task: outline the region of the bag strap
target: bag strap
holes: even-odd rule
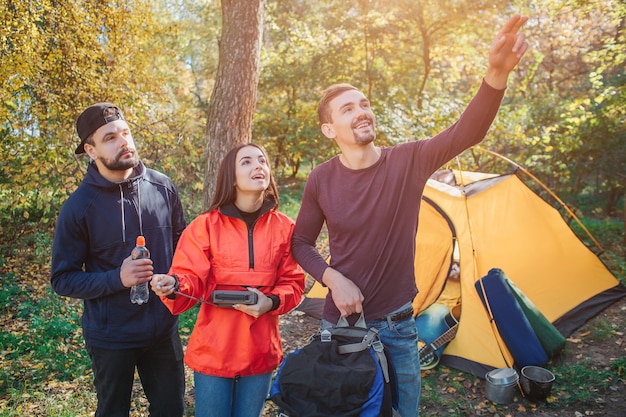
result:
[[[351,343],[337,347],[337,351],[341,354],[360,352],[371,347],[375,353],[383,373],[383,377],[385,378],[385,382],[389,383],[389,365],[384,351],[385,347],[378,337],[378,331],[374,328],[367,329],[362,311],[361,315],[353,327],[361,327],[368,330],[367,332],[361,341],[357,343]],[[348,331],[352,329],[346,329],[349,325],[345,317],[340,317],[335,330],[340,333],[344,330]]]
[[[353,327],[359,327],[367,330],[367,326],[364,318],[364,314],[365,313],[361,312],[359,317]],[[341,316],[338,321],[336,327],[350,327],[346,317]]]
[[[345,354],[359,352],[367,349],[374,344],[375,340],[378,340],[377,335],[378,333],[376,329],[372,328],[373,329],[369,329],[361,341],[356,343],[346,344],[337,347],[340,354]]]

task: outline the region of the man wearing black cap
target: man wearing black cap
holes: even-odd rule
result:
[[[143,165],[138,156],[130,129],[121,110],[112,103],[97,103],[87,108],[77,119],[76,128],[81,141],[75,151],[76,155],[86,153],[90,158],[88,169],[82,183],[63,205],[58,217],[52,252],[51,285],[59,295],[85,300],[82,324],[86,347],[91,358],[98,401],[96,417],[128,417],[135,370],[137,370],[150,405],[150,416],[182,416],[184,411],[184,392],[185,386],[182,344],[178,332],[178,321],[154,294],[142,305],[130,303],[130,287],[149,281],[154,273],[168,273],[177,242],[186,224],[181,203],[176,188],[168,177]],[[143,235],[152,258],[132,260],[130,255],[138,235]]]

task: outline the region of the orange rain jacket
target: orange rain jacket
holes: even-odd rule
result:
[[[289,217],[273,209],[275,202],[267,200],[257,221],[250,232],[232,204],[200,215],[187,226],[178,242],[169,275],[176,274],[180,285],[179,292],[210,301],[212,290],[243,290],[247,287],[255,287],[266,295],[277,295],[280,300],[279,308],[256,318],[234,309],[218,307],[202,302],[185,354],[185,363],[194,371],[215,376],[228,377],[256,375],[270,372],[278,366],[283,358],[282,347],[278,324],[279,315],[286,313],[298,305],[304,290],[305,282],[303,271],[292,257],[290,246],[294,223]],[[198,302],[178,294],[174,300],[165,297],[161,298],[173,314],[181,314]]]

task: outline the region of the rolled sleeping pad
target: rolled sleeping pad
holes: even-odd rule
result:
[[[513,357],[516,369],[531,365],[540,366],[548,362],[548,356],[523,311],[505,280],[506,276],[500,268],[492,268],[488,274],[475,283],[476,290],[488,313],[490,309],[499,334]],[[488,310],[485,298],[485,293],[489,306]]]

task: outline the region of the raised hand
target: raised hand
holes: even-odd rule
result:
[[[505,88],[509,73],[515,68],[528,48],[528,43],[525,37],[525,34],[519,31],[528,19],[528,17],[517,14],[510,18],[498,33],[489,51],[489,64],[485,78],[485,81],[493,87],[500,89]]]

